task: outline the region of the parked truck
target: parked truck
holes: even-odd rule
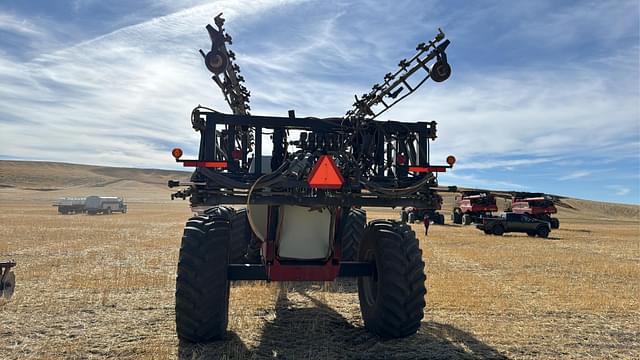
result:
[[[475,225],[479,230],[483,230],[487,234],[491,234],[500,236],[509,232],[519,232],[526,233],[530,236],[538,236],[543,238],[547,238],[551,230],[551,223],[523,214],[519,214],[510,212],[498,217],[486,217],[482,219],[482,223]]]
[[[492,216],[492,213],[498,211],[495,197],[490,192],[484,191],[462,191],[460,194],[455,196],[455,204],[451,215],[453,223],[458,224],[471,225],[469,224],[481,222],[483,218]]]
[[[123,198],[117,197],[91,196],[87,196],[85,204],[85,210],[88,214],[92,215],[99,214],[110,214],[114,212],[127,213],[127,205]]]
[[[64,197],[59,199],[52,205],[57,208],[58,214],[74,214],[83,213],[87,210],[85,210],[86,197]]]
[[[296,281],[333,281],[338,277],[356,277],[364,327],[383,338],[397,338],[412,335],[420,328],[424,312],[426,290],[423,258],[415,234],[407,224],[392,220],[375,220],[367,222],[364,207],[411,207],[434,210],[438,205],[436,174],[454,166],[455,158],[449,155],[446,165],[433,164],[429,158],[429,142],[436,139],[436,122],[376,121],[379,115],[416,90],[429,79],[439,83],[448,79],[451,71],[445,52],[449,42],[441,30],[433,40],[418,44],[415,55],[400,62],[399,69],[384,76],[384,81],[373,86],[370,92],[356,98],[352,109],[342,116],[328,118],[298,117],[292,109],[286,117],[249,115],[249,92],[243,85],[234,54],[225,47],[232,39],[223,29],[224,19],[217,15],[214,26],[206,25],[212,44],[209,52],[200,51],[205,63],[234,114],[228,114],[198,106],[191,113],[191,127],[200,134],[199,150],[196,158],[184,158],[181,148],[174,148],[171,153],[179,164],[196,168],[189,182],[169,181],[169,187],[182,187],[171,198],[189,198],[191,207],[198,214],[186,221],[177,266],[175,314],[177,335],[180,339],[193,342],[205,342],[224,338],[228,322],[229,282],[237,280]],[[271,160],[265,165],[264,157],[269,155]]]
[[[557,210],[552,197],[543,193],[538,193],[518,192],[513,195],[511,202],[510,211],[519,214],[525,214],[537,219],[551,223],[551,229],[559,229],[559,219],[550,216],[553,214],[557,214]]]

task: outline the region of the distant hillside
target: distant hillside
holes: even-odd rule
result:
[[[168,201],[171,190],[167,188],[167,181],[172,179],[185,181],[189,179],[191,172],[148,169],[96,166],[49,162],[21,161],[0,161],[0,198],[8,199],[53,200],[58,197],[69,196],[103,195],[124,196],[131,200],[140,201]],[[560,218],[584,219],[608,219],[640,221],[640,206],[600,202],[563,197],[562,202],[568,206],[558,208]],[[450,193],[443,194],[444,202],[442,211],[447,215],[453,207],[454,195]],[[498,199],[498,207],[502,211],[505,206],[504,199]]]
[[[640,206],[636,205],[619,204],[593,201],[580,199],[565,198],[563,202],[572,206],[575,209],[560,209],[561,213],[568,217],[581,218],[594,218],[617,219],[640,221]]]
[[[16,188],[30,190],[49,191],[67,189],[77,187],[102,187],[119,182],[126,181],[166,186],[168,179],[186,180],[190,177],[190,172],[149,169],[126,168],[84,165],[64,163],[27,161],[10,161],[0,160],[0,187],[9,188]]]

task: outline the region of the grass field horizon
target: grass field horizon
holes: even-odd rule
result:
[[[606,203],[570,198],[562,199],[574,209],[559,208],[560,229],[552,232],[548,241],[516,233],[502,237],[488,236],[470,226],[450,225],[447,209],[451,208],[452,196],[445,196],[444,210],[447,226],[433,226],[426,238],[420,225],[414,225],[426,263],[427,285],[425,316],[418,334],[401,340],[380,340],[364,330],[353,282],[319,283],[283,283],[245,282],[232,285],[228,340],[198,346],[179,342],[175,334],[173,299],[176,265],[182,228],[191,213],[185,200],[170,201],[166,180],[177,177],[188,178],[188,173],[147,169],[142,170],[53,163],[0,161],[0,258],[16,258],[17,289],[12,301],[0,300],[0,355],[7,359],[104,358],[260,359],[264,358],[303,359],[361,358],[434,359],[463,358],[499,359],[614,358],[640,358],[640,206]],[[129,213],[106,216],[58,215],[51,205],[59,196],[95,195],[125,196],[129,204]],[[368,209],[368,218],[398,218],[398,209]]]
[[[146,184],[161,185],[165,187],[168,179],[188,180],[191,173],[188,169],[180,170],[115,166],[80,164],[69,162],[56,162],[36,160],[19,160],[1,159],[0,164],[0,188],[19,188],[24,190],[43,191],[59,191],[69,190],[75,187],[99,188],[114,182],[129,180]],[[550,194],[561,198],[581,201],[635,207],[636,209],[640,205],[632,202],[627,203],[602,201],[585,198],[579,198],[564,194],[555,194]],[[497,191],[516,191],[512,189],[496,188],[488,190]]]

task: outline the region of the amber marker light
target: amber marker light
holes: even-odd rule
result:
[[[183,153],[182,149],[178,148],[173,148],[171,154],[172,152],[172,156],[177,160],[183,155]]]
[[[455,164],[456,160],[455,156],[451,155],[449,155],[446,159],[446,161],[449,166],[453,166]]]

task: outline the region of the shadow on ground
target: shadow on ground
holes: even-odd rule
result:
[[[542,238],[538,236],[534,237],[525,236],[521,234],[506,234],[501,236],[504,238],[515,239],[521,238],[519,239],[535,239],[543,241],[554,240],[563,240],[563,238],[561,237],[548,236],[547,238]],[[490,236],[496,236],[494,235],[487,235]]]
[[[504,355],[477,339],[471,334],[449,325],[430,321],[423,322],[417,334],[404,339],[384,340],[373,335],[360,326],[355,326],[340,314],[306,292],[304,286],[297,286],[288,292],[296,292],[310,300],[314,306],[301,308],[292,303],[289,299],[286,291],[281,291],[277,301],[275,319],[265,324],[259,345],[249,350],[236,333],[229,333],[227,340],[208,344],[196,344],[180,343],[179,348],[180,359],[364,359],[509,359]]]

